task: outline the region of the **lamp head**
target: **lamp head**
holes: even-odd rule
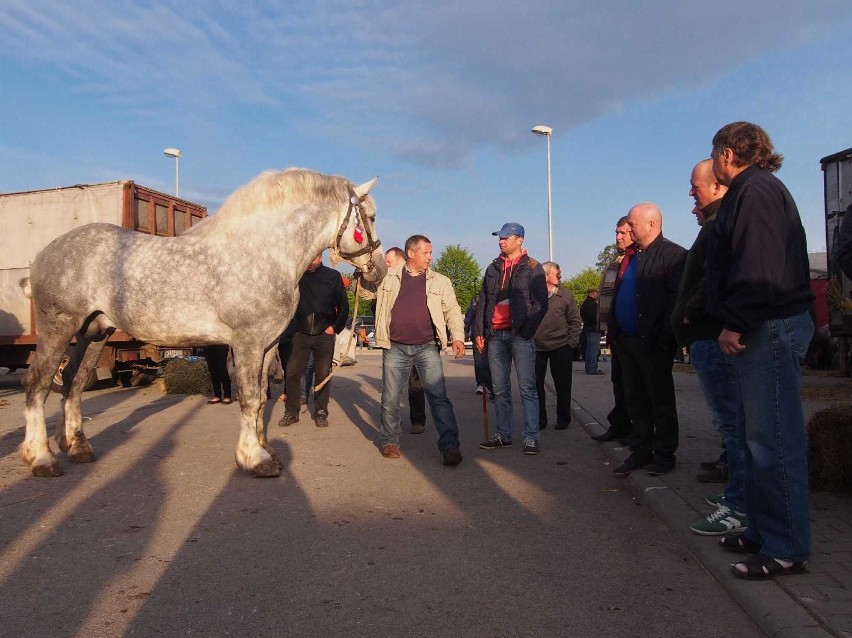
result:
[[[534,134],[544,136],[550,136],[552,133],[552,128],[548,126],[542,125],[538,125],[530,129]]]
[[[181,156],[181,152],[179,149],[173,148],[170,147],[163,150],[164,155],[176,158],[178,158]]]

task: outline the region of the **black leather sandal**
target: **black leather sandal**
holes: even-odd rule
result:
[[[720,546],[730,552],[741,554],[759,554],[761,547],[761,543],[756,542],[746,538],[743,532],[730,532],[721,537],[719,544]]]
[[[731,569],[732,573],[740,578],[751,580],[768,580],[780,576],[801,574],[807,571],[805,562],[795,562],[791,565],[786,567],[773,558],[759,553],[757,556],[744,560],[732,565]],[[736,569],[740,565],[745,566],[746,570]]]

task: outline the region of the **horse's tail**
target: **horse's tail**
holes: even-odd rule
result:
[[[19,280],[19,285],[22,289],[24,295],[28,298],[32,298],[32,290],[30,281],[30,277],[26,277]]]

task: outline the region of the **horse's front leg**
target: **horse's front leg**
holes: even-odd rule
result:
[[[241,412],[240,433],[236,453],[237,465],[257,477],[277,477],[282,473],[282,467],[273,450],[267,443],[262,424],[262,410],[265,403],[265,390],[262,378],[267,369],[265,362],[263,348],[249,348],[232,343],[234,351],[234,360]]]
[[[106,335],[100,341],[93,341],[78,332],[76,346],[70,362],[63,372],[63,421],[57,424],[56,440],[59,447],[73,463],[92,463],[96,458],[92,448],[83,431],[81,405],[83,391],[95,367],[106,344]]]

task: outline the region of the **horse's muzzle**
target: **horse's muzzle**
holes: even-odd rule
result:
[[[384,259],[384,255],[381,249],[376,249],[371,255],[370,261],[366,264],[359,267],[359,272],[364,281],[376,284],[380,283],[383,279],[387,272],[387,266]]]

